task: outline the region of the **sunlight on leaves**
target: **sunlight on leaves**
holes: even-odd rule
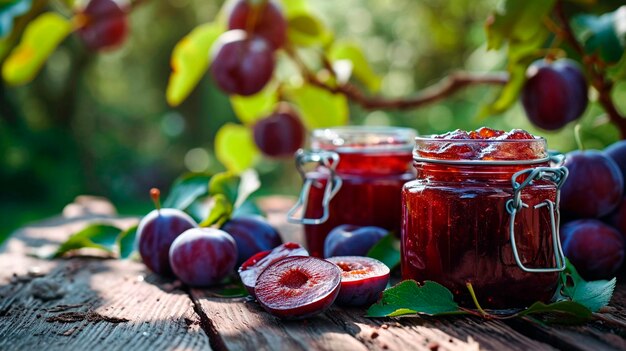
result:
[[[352,72],[355,78],[364,84],[370,91],[375,92],[380,90],[382,78],[376,74],[366,58],[364,53],[360,46],[354,43],[344,42],[338,42],[333,44],[328,53],[329,58],[333,63],[342,60],[349,60],[352,64]]]
[[[71,236],[63,243],[59,247],[53,255],[54,258],[58,258],[71,251],[72,251],[84,248],[94,248],[113,254],[117,241],[117,239],[121,231],[119,228],[110,225],[102,224],[93,224],[76,233]]]
[[[298,46],[310,46],[319,45],[324,46],[332,41],[332,33],[326,29],[318,18],[309,12],[296,12],[287,18],[288,24],[287,34],[289,42],[290,42]]]
[[[252,167],[260,156],[260,152],[254,142],[251,129],[244,126],[232,123],[227,123],[218,130],[215,140],[215,151],[217,159],[230,171],[236,174],[239,174],[247,169]]]
[[[323,89],[310,85],[303,85],[296,88],[291,88],[286,91],[288,98],[294,102],[299,111],[306,128],[310,130],[317,128],[323,128],[335,126],[344,125],[348,122],[349,110],[347,99],[343,94],[333,94]]]
[[[72,32],[73,28],[71,21],[55,13],[49,12],[41,15],[31,22],[26,28],[23,36],[18,46],[13,50],[4,63],[2,67],[2,75],[5,81],[9,84],[15,85],[24,84],[32,80],[39,71],[47,59],[61,42]]]
[[[230,100],[233,110],[238,118],[243,124],[250,125],[272,113],[276,107],[279,99],[276,84],[267,84],[263,90],[256,94],[249,96],[231,95]]]
[[[172,72],[168,84],[166,92],[166,97],[170,106],[176,106],[185,100],[198,83],[207,70],[211,60],[210,51],[213,44],[218,37],[223,31],[222,27],[214,23],[208,23],[199,26],[194,29],[177,43],[172,53],[171,62]]]

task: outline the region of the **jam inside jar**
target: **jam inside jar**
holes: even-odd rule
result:
[[[289,221],[304,224],[306,244],[311,256],[323,257],[324,240],[332,229],[343,224],[363,226],[371,225],[381,227],[399,234],[401,223],[401,193],[403,184],[416,177],[411,166],[413,145],[416,132],[410,128],[353,126],[314,130],[312,136],[311,151],[299,151],[296,157],[296,164],[304,179],[304,185],[298,202],[288,215]],[[314,163],[313,169],[304,170],[307,163]],[[296,216],[296,212],[300,212],[302,216]]]
[[[567,169],[556,165],[551,168],[545,139],[534,137],[526,132],[515,130],[508,133],[501,132],[485,137],[460,131],[428,138],[417,138],[413,156],[418,178],[404,185],[402,196],[401,270],[403,279],[430,280],[440,283],[452,291],[457,302],[465,306],[474,306],[466,284],[471,283],[481,307],[493,309],[505,309],[526,307],[537,301],[549,301],[555,293],[559,272],[566,267],[558,235],[559,211],[559,190],[567,176]]]

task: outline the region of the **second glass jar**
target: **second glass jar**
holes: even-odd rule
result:
[[[299,202],[289,215],[290,221],[304,224],[306,243],[310,254],[317,257],[323,257],[324,240],[332,229],[343,224],[349,224],[363,226],[371,225],[381,227],[399,234],[401,225],[401,191],[404,183],[414,178],[415,174],[411,167],[413,142],[416,133],[413,129],[389,127],[355,127],[357,126],[314,130],[312,136],[311,151],[300,151],[296,156],[297,166],[304,178],[304,183]],[[309,170],[304,169],[307,163],[315,163],[314,167]],[[302,211],[302,217],[294,216],[297,209]]]

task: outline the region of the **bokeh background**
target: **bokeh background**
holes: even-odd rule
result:
[[[176,177],[186,172],[216,172],[224,169],[216,160],[212,150],[215,133],[223,123],[236,120],[228,100],[206,75],[190,97],[180,107],[170,108],[165,101],[165,91],[170,71],[170,54],[176,42],[196,26],[214,18],[223,1],[212,0],[148,0],[130,14],[131,35],[122,47],[111,52],[94,54],[86,51],[74,35],[69,37],[54,53],[36,79],[24,87],[0,87],[0,241],[16,228],[27,222],[60,213],[64,205],[82,193],[108,197],[122,214],[142,215],[151,208],[148,192],[150,187],[159,186],[165,193]],[[383,77],[382,94],[389,96],[404,96],[435,82],[453,70],[489,71],[504,69],[505,52],[486,52],[484,21],[499,2],[495,0],[316,0],[309,3],[339,38],[350,39],[359,43],[378,74]],[[411,126],[423,134],[438,133],[458,128],[473,129],[483,125],[500,129],[523,128],[547,138],[551,148],[565,152],[576,148],[572,124],[557,133],[550,133],[532,128],[518,104],[503,115],[481,119],[477,117],[480,107],[495,97],[497,87],[472,87],[442,102],[412,111],[365,111],[353,105],[351,112],[351,124]],[[291,160],[266,160],[258,166],[263,186],[261,194],[297,194],[300,183]],[[586,148],[600,148],[617,139],[618,135],[595,104],[591,104],[582,120],[582,140]],[[615,88],[615,102],[626,102],[626,85]]]

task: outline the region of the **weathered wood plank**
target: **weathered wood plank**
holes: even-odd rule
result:
[[[18,231],[3,247],[0,256],[0,350],[57,349],[69,350],[162,349],[205,350],[210,348],[208,337],[202,329],[192,302],[184,292],[172,290],[171,285],[149,273],[142,264],[130,261],[77,258],[66,260],[42,260],[26,256],[32,249],[57,245],[69,235],[95,220],[111,223],[124,227],[136,222],[136,219],[114,219],[98,214],[81,212],[87,217],[66,218],[60,217],[45,221]]]

